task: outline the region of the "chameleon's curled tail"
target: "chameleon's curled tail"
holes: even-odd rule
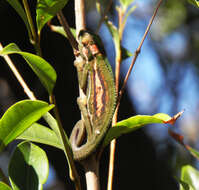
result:
[[[101,130],[101,134],[99,131],[95,131],[95,135],[93,135],[88,141],[85,127],[83,125],[83,121],[81,120],[79,120],[76,124],[72,131],[70,138],[71,148],[72,146],[74,160],[80,161],[86,158],[94,152],[95,152],[97,147],[100,143],[104,136],[104,134]]]

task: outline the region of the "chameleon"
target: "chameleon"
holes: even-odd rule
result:
[[[77,122],[71,133],[70,139],[70,143],[72,148],[74,160],[80,161],[86,158],[94,152],[95,152],[110,126],[111,120],[113,116],[115,108],[116,100],[116,93],[113,72],[112,74],[112,69],[108,61],[101,41],[99,37],[85,30],[81,30],[78,36],[79,46],[79,55],[77,55],[74,64],[77,70],[78,80],[81,93],[81,97],[77,97],[77,102],[82,115],[82,119]]]

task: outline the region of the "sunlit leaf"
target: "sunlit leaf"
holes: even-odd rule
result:
[[[14,190],[42,190],[43,185],[46,181],[48,177],[49,169],[49,165],[47,157],[45,152],[39,147],[29,142],[21,142],[17,147],[13,154],[9,164],[9,178],[12,186]]]
[[[122,59],[123,60],[127,58],[132,56],[132,53],[125,48],[120,45],[120,41],[119,34],[118,30],[114,24],[113,26],[113,23],[107,20],[105,20],[105,22],[109,30],[109,33],[110,31],[112,38],[113,36],[113,41],[115,46],[116,56],[120,54],[121,51]]]
[[[63,27],[61,26],[50,25],[50,29],[54,32],[56,32],[62,35],[67,38],[68,38],[65,32]],[[72,35],[73,33],[74,38],[76,38],[76,30],[74,28],[70,28]]]
[[[51,19],[65,6],[68,1],[69,0],[37,0],[37,3],[36,14],[37,12],[36,21],[38,29],[38,33],[39,35],[44,25]]]
[[[15,139],[36,121],[41,118],[41,116],[54,107],[54,105],[49,105],[48,103],[41,101],[24,100],[18,102],[9,108],[4,114],[0,120],[0,151],[8,144]]]
[[[132,132],[144,126],[145,125],[150,124],[161,123],[159,124],[166,123],[172,119],[173,118],[168,115],[163,113],[159,113],[152,116],[146,115],[139,115],[131,117],[127,119],[121,121],[116,124],[116,126],[110,128],[105,137],[103,144],[103,146],[105,146],[110,143],[111,140],[115,138],[117,138],[123,134]]]
[[[19,136],[16,138],[19,139],[31,141],[48,145],[53,146],[57,148],[62,149],[62,145],[61,145],[59,140],[55,132],[48,128],[44,126],[37,123],[35,123],[32,125]]]
[[[184,182],[190,186],[188,187],[192,187],[188,190],[194,189],[192,190],[198,190],[199,188],[199,171],[196,170],[196,169],[189,165],[185,165],[187,166],[183,166],[181,172],[181,180]],[[182,185],[180,189],[181,190],[185,190],[185,189]]]
[[[6,184],[2,182],[0,182],[0,190],[12,190],[11,187],[10,187]]]
[[[55,71],[51,65],[46,61],[42,58],[38,56],[27,52],[23,52],[19,49],[17,45],[13,43],[12,43],[4,47],[2,51],[0,51],[0,55],[14,54],[18,54],[22,55],[32,69],[38,77],[44,86],[47,90],[49,94],[51,94],[55,85],[57,76]]]
[[[7,0],[7,1],[15,10],[22,19],[23,21],[24,22],[29,34],[31,34],[30,28],[26,14],[23,8],[18,0]]]
[[[194,5],[199,8],[199,1],[197,0],[188,0],[188,2]]]

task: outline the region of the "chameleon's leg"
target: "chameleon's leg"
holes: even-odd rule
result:
[[[78,80],[81,90],[82,88],[83,93],[85,96],[80,98],[80,96],[77,100],[78,105],[81,112],[83,116],[84,124],[86,128],[88,140],[91,137],[92,131],[90,120],[89,114],[88,113],[87,104],[86,89],[88,88],[87,85],[88,85],[87,82],[88,76],[89,66],[90,65],[86,64],[86,60],[84,60],[81,56],[77,56],[75,61],[74,64],[77,70],[78,76]]]
[[[90,120],[90,119],[86,105],[86,98],[87,97],[83,98],[78,97],[77,100],[78,105],[80,110],[81,110],[81,114],[83,115],[84,125],[86,128],[87,133],[87,137],[88,141],[92,136],[92,132],[93,134],[92,130],[92,126]]]
[[[88,65],[87,65],[85,60],[80,56],[78,56],[74,62],[74,66],[76,67],[78,76],[78,82],[80,86],[80,88],[84,91],[87,85],[88,69]]]

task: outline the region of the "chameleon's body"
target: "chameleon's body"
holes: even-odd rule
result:
[[[114,79],[111,67],[108,62],[102,47],[98,48],[100,44],[96,44],[95,36],[92,35],[86,31],[82,31],[79,36],[79,46],[80,54],[75,61],[75,65],[77,69],[78,73],[78,79],[81,92],[82,90],[83,97],[77,99],[77,101],[83,117],[82,120],[78,121],[73,130],[70,139],[74,157],[75,160],[80,160],[84,159],[94,152],[106,133],[110,125],[111,120],[114,112],[116,99]]]

